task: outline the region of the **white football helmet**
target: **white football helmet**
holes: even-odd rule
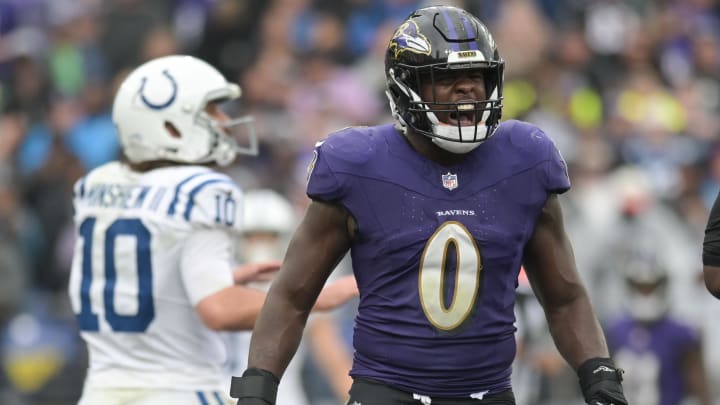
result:
[[[257,155],[258,147],[252,118],[248,116],[230,119],[221,123],[205,112],[206,105],[213,101],[226,101],[238,99],[241,93],[239,86],[228,82],[218,70],[202,60],[187,55],[174,55],[155,59],[145,63],[131,72],[118,89],[113,106],[113,120],[117,128],[125,156],[134,163],[162,160],[186,163],[206,163],[215,162],[220,165],[229,165],[239,153]],[[241,141],[240,131],[246,139]]]
[[[291,235],[295,227],[297,218],[293,207],[289,200],[280,194],[270,189],[248,190],[244,195],[243,244],[241,251],[241,257],[244,262],[258,262],[282,259]]]
[[[288,199],[275,191],[270,189],[255,189],[246,191],[244,198],[244,210],[243,233],[259,233],[264,232],[285,235],[290,233],[294,230],[296,219],[295,212],[292,205]]]
[[[668,271],[660,261],[659,255],[652,250],[639,250],[626,253],[625,260],[621,261],[621,268],[624,274],[627,295],[626,306],[631,316],[636,320],[642,322],[655,322],[664,316],[670,309],[669,286],[670,282]]]

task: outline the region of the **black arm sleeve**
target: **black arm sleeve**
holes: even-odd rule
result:
[[[703,252],[702,256],[704,265],[720,266],[720,194],[716,198],[710,213],[706,227],[703,245]]]

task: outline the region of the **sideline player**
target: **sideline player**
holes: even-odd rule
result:
[[[627,252],[618,252],[618,261],[625,283],[624,311],[612,318],[606,327],[608,343],[617,363],[630,374],[624,383],[626,397],[634,405],[678,404],[687,401],[701,405],[710,405],[711,401],[703,358],[703,348],[699,330],[674,313],[670,297],[671,275],[653,248],[629,247]]]

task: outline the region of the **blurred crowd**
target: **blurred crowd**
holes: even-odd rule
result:
[[[407,0],[0,0],[0,361],[0,404],[69,404],[78,398],[87,361],[67,299],[66,288],[73,245],[71,185],[87,171],[119,156],[120,150],[110,113],[114,91],[128,70],[153,57],[178,53],[193,54],[211,63],[243,88],[242,106],[254,116],[261,141],[260,156],[243,159],[228,171],[244,188],[271,188],[288,197],[300,212],[308,201],[304,195],[305,171],[314,143],[339,127],[369,125],[392,121],[384,94],[383,56],[393,28],[414,9],[433,2]],[[650,252],[669,275],[668,303],[672,314],[695,330],[703,344],[702,358],[716,403],[720,403],[720,327],[720,304],[704,291],[701,279],[701,245],[707,213],[720,189],[720,3],[714,0],[444,0],[470,10],[488,24],[506,61],[503,119],[523,119],[539,125],[554,139],[568,163],[573,189],[561,198],[578,265],[602,322],[609,322],[627,308],[621,257],[631,250]],[[518,337],[522,345],[517,362],[515,382],[519,405],[577,403],[577,379],[555,352],[533,298],[521,283],[519,293]],[[319,404],[331,395],[309,361],[306,385],[313,404]],[[353,325],[348,315],[337,317],[349,337]]]

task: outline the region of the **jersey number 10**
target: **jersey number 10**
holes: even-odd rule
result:
[[[152,293],[152,270],[150,248],[151,234],[139,219],[119,219],[113,222],[104,233],[104,238],[96,240],[93,236],[95,230],[96,218],[90,217],[83,221],[79,228],[79,234],[83,241],[82,268],[82,276],[80,290],[80,311],[77,317],[80,329],[84,331],[99,331],[99,321],[98,314],[93,311],[91,300],[91,289],[93,282],[93,268],[104,268],[104,284],[102,291],[105,319],[114,332],[144,332],[153,320],[155,314]],[[115,256],[116,240],[121,236],[131,237],[135,239],[135,251],[137,278],[138,282],[137,295],[138,302],[136,315],[127,315],[120,314],[116,311],[114,299],[116,291],[117,275]],[[103,243],[103,264],[93,263],[93,242]]]

